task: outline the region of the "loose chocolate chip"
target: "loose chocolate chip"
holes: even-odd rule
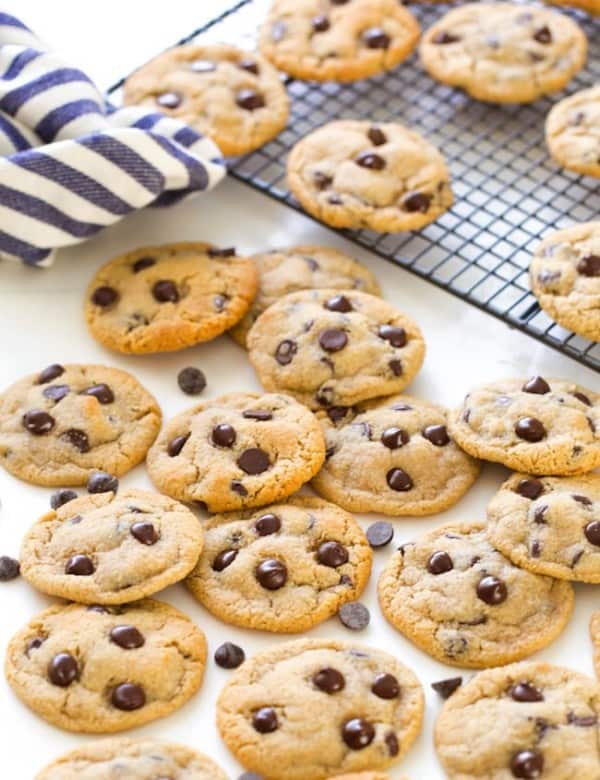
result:
[[[321,332],[319,338],[319,343],[322,349],[328,352],[336,352],[341,350],[347,345],[348,339],[347,334],[342,330],[334,328],[330,328]]]
[[[397,449],[408,443],[409,439],[409,435],[406,430],[395,427],[391,427],[384,430],[381,436],[381,441],[384,446],[390,449]]]
[[[231,257],[236,255],[236,251],[235,247],[217,248],[219,247],[210,247],[207,252],[208,256],[214,258],[216,257],[223,258]]]
[[[113,403],[115,399],[112,389],[106,383],[98,383],[100,384],[93,385],[81,391],[80,395],[87,395],[95,397],[99,403],[105,405]]]
[[[249,448],[241,453],[237,460],[237,464],[246,474],[255,475],[262,473],[271,467],[270,460],[268,454],[259,448]]]
[[[35,637],[27,642],[25,650],[25,654],[29,657],[30,653],[34,650],[40,648],[47,638],[38,636],[39,637]]]
[[[175,303],[179,301],[180,297],[176,286],[174,282],[170,280],[159,280],[152,286],[152,294],[156,301],[160,303],[169,302]]]
[[[369,611],[364,605],[359,602],[348,602],[339,609],[338,616],[343,625],[349,629],[358,631],[363,630],[369,625],[370,619],[370,615]]]
[[[118,709],[128,711],[139,709],[145,705],[146,701],[146,697],[144,689],[139,685],[132,683],[123,683],[116,686],[113,690],[111,696],[111,703]]]
[[[133,263],[132,267],[132,271],[136,274],[156,264],[156,259],[152,257],[146,256],[140,258]]]
[[[327,309],[331,311],[343,312],[344,313],[352,311],[353,307],[349,299],[344,294],[339,294],[327,299],[323,305]]]
[[[234,669],[239,667],[245,660],[245,654],[243,649],[237,645],[230,642],[225,642],[218,647],[214,654],[214,659],[217,665],[226,669]]]
[[[216,69],[216,63],[206,60],[196,60],[189,63],[189,67],[193,72],[200,73],[214,72]]]
[[[523,750],[513,754],[510,764],[511,771],[514,777],[528,780],[540,777],[542,773],[544,765],[544,760],[542,754],[534,750]]]
[[[37,384],[45,384],[62,375],[65,370],[63,366],[59,364],[51,364],[41,371],[37,379]]]
[[[596,277],[600,276],[600,255],[589,255],[578,261],[577,270],[581,275],[588,277]]]
[[[253,89],[246,88],[238,91],[236,95],[236,104],[241,108],[245,110],[252,111],[265,106],[265,101],[263,95]]]
[[[387,138],[381,129],[375,126],[373,126],[368,129],[367,135],[369,139],[375,146],[379,146],[384,144],[387,142]]]
[[[399,744],[398,739],[396,735],[392,730],[385,735],[385,742],[390,756],[394,756],[398,755],[399,751]]]
[[[170,457],[174,457],[180,454],[180,453],[190,436],[189,432],[188,434],[182,435],[176,437],[170,441],[167,447],[167,453]]]
[[[278,729],[279,725],[277,714],[275,710],[271,707],[262,707],[254,713],[252,721],[253,727],[260,733],[271,733]]]
[[[131,535],[139,542],[148,546],[152,546],[158,541],[160,537],[153,523],[145,521],[133,523],[130,530]]]
[[[526,703],[543,701],[544,697],[539,689],[527,682],[519,682],[511,687],[508,692],[512,699],[518,702],[528,702]]]
[[[93,472],[89,478],[87,485],[88,492],[93,494],[107,492],[111,491],[116,493],[118,489],[119,483],[118,479],[114,476],[104,471],[97,470]]]
[[[113,288],[109,286],[102,286],[95,289],[91,297],[92,302],[96,305],[102,308],[107,308],[115,303],[119,300],[119,293]]]
[[[67,687],[79,677],[79,668],[76,660],[70,653],[62,652],[54,656],[49,663],[48,668],[48,677],[53,684],[60,687]]]
[[[360,750],[366,748],[372,742],[375,737],[375,728],[370,722],[362,718],[352,718],[344,723],[342,730],[342,737],[347,746],[354,750]]]
[[[279,517],[272,513],[266,513],[258,518],[255,523],[254,527],[259,536],[265,536],[273,534],[279,531],[281,527],[281,521]]]
[[[60,439],[67,442],[78,450],[79,452],[84,453],[89,452],[91,448],[87,434],[83,430],[72,428],[67,430],[60,435]]]
[[[312,680],[315,686],[324,692],[328,694],[336,693],[344,689],[345,685],[345,677],[338,671],[330,667],[326,667],[321,669],[313,675]]]
[[[18,577],[20,573],[20,565],[18,560],[8,556],[2,555],[0,558],[0,582],[4,582],[12,580]]]
[[[386,165],[385,159],[376,153],[364,152],[355,157],[355,163],[361,167],[373,170],[383,170]]]
[[[446,701],[462,684],[462,677],[455,677],[435,682],[431,684],[432,689],[442,697]]]
[[[593,501],[587,497],[582,495],[577,494],[573,494],[572,499],[578,503],[586,507],[590,507],[593,505]]]
[[[276,559],[268,559],[261,562],[255,569],[255,575],[257,580],[261,586],[269,590],[277,590],[281,588],[286,584],[288,577],[288,573],[287,568],[284,563]]]
[[[215,571],[220,572],[232,564],[238,554],[238,550],[232,549],[227,549],[217,554],[212,563],[212,569]]]
[[[427,568],[430,573],[434,575],[439,575],[448,572],[454,568],[452,559],[450,555],[444,551],[437,551],[431,555],[428,561]]]
[[[397,467],[390,469],[387,473],[386,478],[388,486],[393,490],[402,492],[410,490],[413,486],[413,482],[411,478],[403,469]]]
[[[256,61],[248,58],[244,58],[237,63],[237,67],[253,74],[258,75],[259,73],[259,67]]]
[[[518,436],[526,441],[534,443],[541,441],[546,437],[547,433],[545,428],[542,422],[536,418],[530,417],[526,417],[519,419],[514,428],[515,431]]]
[[[34,409],[25,413],[22,418],[22,423],[26,430],[35,435],[44,435],[53,429],[55,424],[54,418],[49,414],[41,410]]]
[[[551,390],[549,384],[541,376],[534,376],[527,381],[521,388],[524,392],[535,394],[548,394]]]
[[[145,638],[135,626],[129,625],[117,625],[110,631],[109,638],[115,644],[124,649],[135,649],[145,645]]]
[[[426,426],[422,432],[423,437],[436,446],[445,446],[451,441],[448,435],[446,426],[441,424]]]
[[[443,45],[454,43],[459,41],[461,39],[459,37],[447,32],[441,32],[436,33],[431,40],[434,44]]]
[[[69,394],[70,390],[70,386],[65,384],[60,384],[58,385],[50,385],[42,391],[43,396],[57,403]]]
[[[500,579],[494,576],[486,575],[479,582],[476,589],[477,595],[481,600],[490,605],[497,605],[505,601],[508,594],[506,584]]]
[[[76,554],[68,559],[65,565],[65,574],[80,576],[89,576],[93,574],[95,570],[93,562],[87,555],[81,554]]]
[[[377,521],[369,526],[366,533],[367,539],[372,548],[378,548],[383,547],[390,543],[394,535],[394,530],[390,522],[384,521]]]
[[[247,410],[243,411],[242,416],[247,419],[253,419],[259,421],[268,421],[272,419],[273,415],[272,411],[268,410],[260,409],[254,410]]]
[[[157,104],[163,108],[167,108],[172,109],[177,108],[181,104],[182,100],[181,95],[175,92],[166,92],[157,96],[156,99]]]
[[[348,562],[349,556],[347,549],[341,544],[335,541],[327,541],[320,544],[317,553],[317,561],[323,565],[334,568],[338,567]]]
[[[243,497],[247,496],[248,492],[244,485],[238,480],[231,480],[230,487],[232,491]]]
[[[318,15],[313,18],[311,22],[313,30],[316,32],[322,32],[327,31],[330,27],[330,21],[326,15]]]
[[[385,31],[378,27],[374,27],[363,31],[362,38],[367,47],[373,49],[388,49],[391,42],[390,36],[385,33]]]
[[[401,327],[392,326],[387,324],[385,325],[381,325],[378,330],[378,336],[382,339],[388,341],[393,347],[400,348],[405,346],[407,342],[406,331]]]
[[[50,500],[50,504],[52,509],[56,510],[65,504],[77,498],[77,494],[74,490],[70,489],[59,489],[52,494]]]
[[[397,678],[393,675],[386,673],[381,673],[376,676],[373,684],[371,690],[377,697],[388,700],[398,698],[400,694],[400,686]]]
[[[580,716],[575,715],[573,712],[569,712],[567,717],[568,723],[581,727],[590,727],[595,726],[598,722],[598,718],[596,715]]]
[[[585,527],[584,532],[587,539],[590,543],[596,546],[600,546],[600,520],[595,520],[588,523]]]
[[[177,379],[180,389],[185,393],[189,395],[198,395],[206,388],[206,379],[204,374],[201,370],[194,367],[186,367],[179,372]]]
[[[543,493],[544,489],[542,482],[536,479],[524,479],[519,482],[515,489],[515,492],[528,499],[535,500]]]
[[[403,198],[402,203],[404,209],[411,213],[427,213],[429,209],[432,200],[432,196],[428,194],[417,192],[409,193]]]
[[[211,435],[212,442],[217,446],[226,447],[230,447],[235,443],[237,435],[235,430],[229,423],[220,423],[213,428]]]
[[[280,342],[277,347],[275,353],[275,358],[280,365],[286,365],[292,362],[294,356],[297,352],[298,346],[296,342],[289,339],[287,339]]]
[[[552,42],[553,38],[552,34],[550,30],[547,26],[544,26],[539,29],[533,34],[533,38],[540,43],[545,44],[549,44]]]

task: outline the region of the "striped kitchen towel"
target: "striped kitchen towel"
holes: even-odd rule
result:
[[[0,257],[10,257],[31,265],[49,266],[56,249],[83,241],[137,209],[152,205],[168,205],[194,192],[208,190],[221,180],[226,172],[218,146],[182,122],[137,107],[112,108],[84,72],[70,66],[53,53],[19,20],[0,10]]]

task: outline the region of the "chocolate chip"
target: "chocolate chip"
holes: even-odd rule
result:
[[[56,510],[62,506],[78,497],[76,492],[71,489],[59,489],[52,494],[50,498],[50,505],[52,509]]]
[[[542,773],[544,765],[544,760],[542,754],[534,750],[523,750],[513,754],[510,764],[511,771],[514,777],[526,780],[540,777]]]
[[[269,410],[259,409],[254,410],[246,410],[241,413],[244,418],[260,421],[270,421],[273,417],[273,413]]]
[[[160,303],[169,302],[175,303],[179,301],[180,297],[176,286],[174,282],[170,280],[159,280],[152,286],[152,294],[156,301]]]
[[[76,554],[68,559],[65,565],[64,574],[80,576],[89,576],[93,574],[95,570],[93,562],[87,555],[81,554]]]
[[[259,536],[264,536],[271,535],[277,532],[281,529],[281,521],[279,517],[272,513],[266,513],[258,518],[254,524],[254,528]]]
[[[213,305],[216,311],[220,312],[224,310],[226,303],[228,299],[226,295],[216,295],[213,299]]]
[[[353,310],[352,302],[343,294],[339,294],[327,299],[323,305],[327,309],[331,311],[343,312],[345,313]]]
[[[67,430],[60,435],[60,439],[68,443],[77,449],[81,453],[85,453],[89,452],[91,448],[87,434],[83,430],[72,428]]]
[[[132,267],[132,271],[136,274],[156,264],[156,259],[152,257],[146,256],[140,258],[133,263]]]
[[[86,611],[91,612],[98,614],[108,614],[109,612],[108,608],[104,606],[96,604],[88,606]]]
[[[261,562],[255,569],[255,575],[257,580],[261,586],[271,591],[280,589],[286,584],[288,577],[288,573],[287,568],[284,563],[276,559],[268,559]]]
[[[389,449],[397,449],[408,443],[409,439],[409,435],[406,430],[395,427],[389,427],[382,432],[381,439],[382,444]]]
[[[462,684],[462,677],[455,677],[435,682],[431,684],[432,689],[442,697],[446,701]]]
[[[328,197],[327,202],[332,205],[342,205],[343,201],[341,195],[336,194],[332,194],[332,195]]]
[[[119,293],[113,288],[109,286],[102,286],[95,289],[91,297],[92,302],[96,305],[102,308],[107,308],[116,303],[119,299]]]
[[[450,439],[448,435],[446,426],[441,424],[426,426],[422,431],[422,436],[434,445],[439,447],[447,445],[450,441]]]
[[[476,589],[477,595],[484,602],[492,606],[497,605],[505,601],[508,594],[506,584],[500,579],[494,576],[486,575],[479,582]]]
[[[584,532],[587,539],[590,543],[596,546],[600,546],[600,520],[595,520],[588,523],[585,527]]]
[[[160,537],[153,523],[145,521],[134,523],[130,528],[130,534],[139,542],[148,546],[152,546],[158,541]]]
[[[170,441],[167,447],[167,453],[170,457],[174,457],[180,454],[180,453],[190,436],[189,432],[188,434],[182,435],[176,437]]]
[[[535,394],[548,394],[551,390],[549,384],[541,376],[534,376],[523,385],[521,389],[525,392]]]
[[[236,251],[235,247],[228,247],[224,248],[214,247],[210,247],[207,251],[208,256],[212,258],[226,258],[231,257],[236,255]]]
[[[406,331],[401,327],[392,326],[387,324],[385,325],[381,325],[378,330],[378,336],[382,339],[388,341],[393,347],[400,348],[405,346],[407,342]]]
[[[237,63],[237,67],[248,72],[258,75],[259,73],[259,67],[256,61],[248,58],[244,58]]]
[[[284,22],[280,21],[275,21],[271,28],[271,37],[274,42],[278,42],[282,40],[285,35],[287,31],[287,26]]]
[[[62,375],[65,370],[63,366],[59,364],[51,364],[41,371],[37,379],[37,384],[45,384]]]
[[[45,411],[34,409],[25,413],[22,418],[22,423],[26,430],[35,435],[42,435],[46,434],[54,428],[55,422],[54,418]]]
[[[145,638],[137,628],[131,625],[118,625],[111,629],[109,636],[110,641],[124,649],[135,649],[145,645]]]
[[[441,31],[437,33],[432,37],[432,41],[434,44],[443,45],[454,43],[459,41],[461,38],[450,33]]]
[[[428,194],[417,192],[407,194],[403,199],[402,204],[403,208],[410,213],[414,213],[416,212],[424,214],[428,212],[432,200],[432,196]]]
[[[237,645],[230,642],[225,642],[218,647],[214,654],[215,663],[222,668],[227,669],[234,669],[239,667],[245,660],[245,654],[243,649]]]
[[[313,180],[315,185],[319,190],[323,190],[328,188],[333,182],[333,177],[320,171],[316,171],[313,175]]]
[[[27,642],[25,650],[25,654],[26,654],[28,658],[32,650],[39,649],[46,640],[46,638],[38,636],[33,638]]]
[[[254,728],[257,731],[264,734],[273,732],[278,729],[279,725],[277,714],[275,710],[271,707],[262,707],[254,712],[252,722]]]
[[[542,44],[549,44],[552,42],[553,38],[552,34],[550,30],[547,26],[544,26],[539,29],[533,34],[533,38],[538,42]]]
[[[347,415],[348,411],[348,407],[340,406],[332,406],[327,409],[327,414],[331,421],[335,423],[341,420]]]
[[[252,111],[265,106],[265,101],[262,94],[253,89],[246,88],[238,91],[236,95],[236,104],[241,108],[245,110]]]
[[[519,419],[514,428],[517,435],[521,438],[529,442],[536,443],[546,438],[547,432],[542,422],[536,418],[532,417],[525,417],[520,419]]]
[[[543,505],[536,508],[534,512],[534,522],[537,524],[546,524],[545,515],[548,509],[548,505]]]
[[[319,343],[321,348],[329,352],[336,352],[341,350],[347,345],[348,339],[347,334],[342,330],[334,328],[330,328],[321,332],[319,338]]]
[[[368,152],[364,152],[355,157],[355,163],[361,167],[373,170],[383,170],[386,166],[386,162],[384,158],[375,153]]]
[[[321,669],[312,676],[312,681],[317,688],[328,694],[336,693],[344,689],[345,685],[345,678],[340,672],[335,669],[328,667],[326,667]]]
[[[367,539],[372,548],[378,548],[383,547],[390,543],[394,535],[394,530],[392,524],[386,521],[377,521],[369,526],[366,533]]]
[[[343,625],[349,629],[358,631],[363,630],[369,625],[370,619],[370,615],[369,611],[364,605],[359,602],[348,602],[339,609],[338,616]]]
[[[533,500],[537,499],[544,491],[544,487],[541,481],[537,479],[522,479],[515,488],[515,492],[526,498]]]
[[[186,367],[179,372],[177,379],[179,387],[183,392],[189,395],[198,395],[206,388],[206,379],[204,374],[201,370],[194,367]]]
[[[244,485],[238,480],[231,480],[230,487],[232,491],[243,497],[247,496],[248,492]]]
[[[388,700],[398,698],[400,694],[400,686],[398,680],[394,675],[386,673],[381,673],[376,676],[373,684],[371,690],[377,697]]]
[[[373,49],[388,49],[391,42],[390,36],[386,34],[384,30],[378,27],[373,27],[364,31],[362,35],[362,39],[367,47]]]
[[[216,69],[216,63],[206,60],[200,60],[192,61],[189,65],[189,69],[194,72],[199,73],[203,73],[214,72]]]
[[[69,652],[61,652],[54,656],[49,663],[48,668],[48,676],[51,683],[60,687],[67,687],[79,677],[79,668],[76,660]]]
[[[99,403],[105,405],[113,403],[115,399],[112,389],[106,383],[99,383],[86,388],[80,392],[81,395],[86,395],[95,397]]]
[[[0,582],[4,582],[12,580],[18,577],[20,573],[20,565],[18,560],[8,556],[2,555],[0,558]]]
[[[167,108],[172,109],[177,108],[181,104],[182,100],[181,95],[175,92],[166,92],[157,96],[156,99],[157,104],[163,108]]]
[[[139,709],[145,705],[146,701],[146,697],[144,689],[139,685],[132,683],[123,683],[116,686],[113,690],[111,696],[111,703],[118,709],[126,711],[131,711]]]
[[[277,347],[275,353],[275,358],[280,365],[286,365],[292,362],[294,356],[297,352],[298,346],[296,342],[289,339],[287,339],[280,342]]]
[[[233,563],[238,554],[238,550],[232,549],[227,549],[217,554],[212,563],[212,568],[214,571],[221,572]]]
[[[572,499],[578,503],[586,507],[590,507],[593,505],[593,501],[587,497],[582,495],[576,494],[572,494]]]
[[[88,492],[93,494],[107,492],[111,491],[116,493],[118,489],[119,483],[118,479],[114,476],[104,471],[97,470],[92,473],[88,480],[87,487]]]
[[[434,575],[439,575],[447,572],[453,569],[454,567],[452,559],[450,555],[444,551],[437,551],[430,556],[427,564],[427,568],[430,573]]]
[[[347,549],[341,544],[335,541],[327,541],[320,544],[317,553],[317,561],[323,565],[334,568],[338,567],[348,562],[349,556]]]
[[[375,737],[375,728],[370,722],[362,718],[352,718],[344,723],[342,730],[342,737],[347,746],[354,750],[360,750],[366,748],[372,742]]]
[[[238,778],[238,780],[266,780],[263,776],[258,774],[254,772],[243,772]]]
[[[249,448],[241,453],[237,460],[237,464],[246,474],[255,475],[262,473],[271,466],[268,454],[259,448]]]
[[[387,142],[387,138],[381,129],[375,126],[369,128],[367,134],[368,138],[375,146],[379,146],[384,144]]]
[[[597,725],[598,721],[598,717],[596,715],[578,716],[573,712],[569,712],[567,718],[568,723],[574,725],[581,727],[591,727]]]
[[[392,730],[385,735],[385,742],[390,756],[394,756],[398,755],[399,751],[399,744],[398,739],[396,735]]]
[[[600,255],[589,255],[578,261],[577,270],[581,275],[588,277],[596,277],[600,276]]]
[[[393,490],[402,492],[410,490],[413,486],[413,482],[411,478],[403,469],[397,467],[390,469],[387,473],[386,478],[388,486]]]
[[[312,27],[315,32],[322,32],[327,31],[330,27],[330,21],[326,15],[318,15],[313,18],[311,22]]]
[[[511,697],[514,701],[530,703],[531,702],[539,702],[544,700],[544,697],[539,689],[527,682],[519,682],[511,687],[508,692]]]
[[[220,423],[213,428],[211,435],[212,442],[217,446],[226,447],[230,447],[235,443],[237,436],[235,429],[229,423]]]
[[[42,391],[43,396],[57,403],[69,394],[70,390],[70,386],[65,384],[60,384],[58,385],[50,385]]]

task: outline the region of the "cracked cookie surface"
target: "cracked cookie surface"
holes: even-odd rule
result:
[[[114,258],[98,270],[87,290],[85,308],[86,319],[92,335],[104,345],[119,352],[139,354],[178,350],[216,337],[238,322],[246,312],[256,293],[258,281],[255,264],[248,258],[236,257],[234,248],[222,249],[200,242],[183,242],[158,246],[143,247]]]
[[[206,660],[206,642],[203,634],[183,613],[164,603],[147,599],[136,603],[119,607],[86,606],[77,604],[53,606],[35,617],[11,639],[6,653],[5,669],[7,680],[18,697],[33,711],[52,724],[70,731],[90,733],[108,733],[135,727],[167,715],[182,706],[200,688]]]
[[[371,549],[361,528],[352,516],[336,506],[318,498],[294,496],[285,503],[270,505],[258,510],[212,517],[205,527],[205,547],[196,567],[185,582],[194,595],[210,612],[226,622],[243,627],[279,632],[298,632],[307,630],[334,615],[342,604],[360,597],[369,579],[372,556]]]
[[[13,475],[33,484],[52,486],[76,485],[85,484],[94,470],[105,470],[119,477],[143,460],[160,427],[161,413],[156,401],[133,376],[119,369],[98,365],[76,364],[52,364],[41,371],[19,380],[0,395],[0,464]]]
[[[477,3],[465,4],[451,10],[426,31],[420,44],[420,54],[422,63],[431,76],[442,83],[462,88],[474,99],[493,102],[531,102],[563,88],[585,63],[587,48],[586,35],[570,17],[552,10],[510,3]]]
[[[324,461],[325,448],[320,426],[312,413],[288,396],[280,394],[231,393],[197,405],[173,418],[164,428],[148,455],[147,466],[152,480],[160,490],[176,499],[203,504],[210,512],[221,512],[261,506],[287,497],[312,478]]]
[[[438,149],[417,133],[397,123],[374,123],[352,120],[340,120],[325,124],[304,137],[293,148],[287,161],[287,179],[290,190],[309,214],[329,225],[341,228],[367,228],[381,232],[398,232],[418,229],[434,221],[452,205],[453,199],[446,161]]]
[[[599,744],[600,686],[588,676],[568,669],[541,662],[526,662],[480,672],[451,696],[444,706],[436,722],[434,739],[438,756],[448,777],[452,780],[504,780],[510,778],[542,778],[550,780],[565,780],[575,774],[578,780],[596,780],[600,775],[600,757]]]
[[[35,780],[106,780],[113,777],[125,780],[189,780],[227,780],[225,773],[207,756],[183,745],[147,737],[134,739],[109,739],[83,745],[65,754],[44,769],[36,776]]]
[[[563,167],[588,176],[600,177],[600,85],[588,89],[582,90],[562,100],[553,107],[546,120],[546,139],[551,156]]]
[[[504,379],[478,388],[469,393],[460,407],[449,414],[449,432],[461,448],[475,457],[501,463],[512,470],[545,475],[571,475],[584,473],[600,466],[600,394],[563,379],[545,379],[540,377]]]
[[[334,405],[350,405],[361,400],[402,391],[416,375],[424,359],[425,345],[420,329],[413,320],[397,311],[392,305],[367,293],[333,290],[309,290],[287,295],[274,304],[259,317],[248,335],[249,357],[265,389],[288,393],[311,408],[317,409]]]
[[[146,597],[184,578],[195,565],[202,548],[203,532],[199,521],[191,511],[181,504],[164,496],[146,491],[129,489],[116,494],[112,492],[83,496],[47,513],[33,525],[24,538],[20,555],[21,573],[28,582],[44,593],[87,604],[120,604]]]
[[[457,502],[471,486],[479,472],[479,463],[460,449],[449,437],[447,431],[447,411],[439,405],[407,396],[394,396],[362,403],[350,408],[336,407],[318,414],[326,440],[326,462],[311,484],[318,493],[348,510],[360,512],[379,512],[393,516],[429,514],[442,511]]]
[[[418,42],[420,27],[415,17],[405,8],[393,0],[281,0],[274,0],[267,18],[260,31],[259,42],[261,52],[278,68],[296,78],[306,80],[348,82],[364,78],[393,68],[409,56]]]
[[[243,765],[270,780],[323,780],[335,774],[384,769],[401,758],[414,741],[421,728],[424,700],[421,685],[411,670],[387,653],[359,644],[329,640],[307,639],[285,643],[257,654],[235,672],[220,694],[217,705],[217,724],[225,743]]]
[[[240,322],[230,330],[230,334],[242,346],[246,346],[247,334],[258,317],[271,305],[287,294],[308,289],[324,289],[357,290],[376,295],[380,295],[380,288],[373,274],[359,262],[339,251],[330,247],[304,245],[287,249],[275,250],[255,255],[251,257],[257,266],[259,281],[257,296]]]
[[[183,121],[214,141],[225,155],[238,155],[257,149],[279,134],[286,126],[289,110],[289,99],[278,72],[266,59],[255,52],[246,52],[227,45],[206,45],[189,44],[169,49],[156,57],[130,76],[125,83],[123,93],[124,102],[151,108]]]
[[[570,583],[535,574],[518,568],[493,547],[486,535],[484,522],[447,524],[403,545],[391,558],[381,574],[378,585],[379,603],[387,620],[425,652],[447,664],[471,668],[479,668],[504,664],[519,660],[550,644],[566,626],[573,608],[574,596]]]

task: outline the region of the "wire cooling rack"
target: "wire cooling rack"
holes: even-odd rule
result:
[[[289,125],[278,137],[255,152],[232,160],[229,165],[231,175],[296,210],[303,211],[287,188],[285,170],[287,154],[297,141],[321,124],[340,118],[364,118],[374,122],[399,121],[418,131],[435,144],[449,160],[456,204],[434,223],[416,233],[382,234],[367,230],[339,231],[351,240],[590,367],[600,371],[600,343],[591,342],[558,326],[540,309],[529,288],[528,268],[534,246],[551,230],[600,217],[600,182],[562,170],[550,159],[544,141],[544,120],[553,103],[567,92],[531,104],[498,106],[474,101],[461,92],[430,80],[414,55],[391,72],[351,84],[319,83],[288,80],[287,85],[292,102]],[[268,0],[243,0],[180,42],[220,40],[254,49],[256,27],[267,10]],[[590,46],[587,68],[568,85],[568,93],[600,83],[600,19],[593,20],[580,12],[569,12],[587,32]],[[425,29],[450,8],[447,4],[409,6]]]

